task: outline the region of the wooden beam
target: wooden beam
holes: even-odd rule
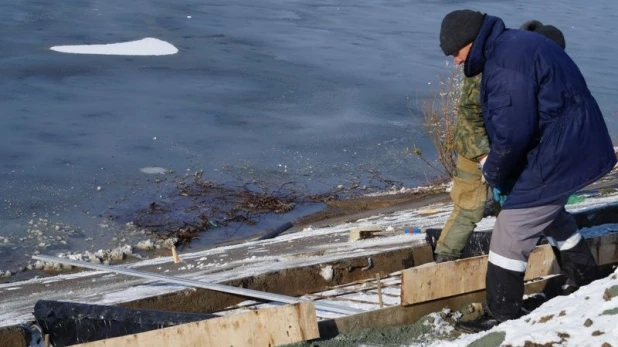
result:
[[[369,328],[379,328],[391,326],[404,325],[412,324],[428,314],[441,311],[445,308],[449,308],[453,310],[459,310],[463,307],[471,303],[481,302],[485,299],[486,293],[485,289],[478,291],[462,294],[427,302],[420,303],[408,306],[394,306],[353,315],[318,322],[321,338],[329,338],[340,334],[353,332]],[[546,286],[550,285],[559,287],[564,282],[564,278],[559,275],[553,275],[531,282],[525,283],[525,293],[528,294],[543,292]]]
[[[402,271],[401,302],[404,306],[477,291],[485,289],[485,279],[487,264],[487,256],[480,256],[444,263],[430,263]],[[550,245],[537,246],[530,256],[525,276],[525,281],[559,273],[559,267]],[[586,240],[599,266],[610,264],[618,262],[618,233],[609,233],[599,237],[591,238]]]
[[[486,255],[458,260],[453,262],[431,263],[412,268],[402,271],[401,302],[405,306],[485,289],[485,278],[488,258]],[[538,247],[531,253],[525,275],[526,280],[543,277],[552,274],[557,274],[559,269],[550,245],[544,245]]]
[[[305,301],[297,304],[262,309],[231,316],[211,319],[169,327],[151,331],[75,345],[81,347],[122,347],[126,346],[139,347],[162,346],[205,346],[276,346],[319,338],[315,308],[312,302]]]
[[[614,232],[603,235],[599,237],[587,239],[589,245],[592,253],[599,266],[604,265],[611,264],[618,261],[618,232]]]

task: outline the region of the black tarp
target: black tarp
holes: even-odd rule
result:
[[[34,315],[37,322],[44,334],[49,334],[51,342],[55,347],[59,347],[148,331],[175,325],[203,320],[218,316],[209,314],[199,314],[137,309],[115,306],[96,305],[59,301],[39,300],[34,306]]]

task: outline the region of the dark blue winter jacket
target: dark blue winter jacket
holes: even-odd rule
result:
[[[468,78],[482,73],[481,94],[482,110],[486,128],[490,141],[490,152],[483,167],[483,174],[490,185],[511,190],[503,208],[509,209],[539,206],[565,197],[607,174],[617,162],[611,140],[602,114],[577,66],[561,47],[549,39],[535,33],[522,30],[506,29],[503,21],[499,18],[486,15],[482,26],[472,46],[463,68]]]

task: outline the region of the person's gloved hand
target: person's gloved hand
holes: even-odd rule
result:
[[[501,206],[503,205],[508,197],[508,192],[504,192],[498,187],[493,187],[493,195],[494,201],[498,202],[500,205]]]
[[[501,205],[496,201],[494,200],[493,189],[491,186],[488,186],[487,194],[487,198],[485,202],[484,207],[483,217],[495,216],[499,216],[498,215],[501,209]]]

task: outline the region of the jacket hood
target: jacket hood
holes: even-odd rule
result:
[[[464,74],[468,77],[473,77],[483,72],[483,71],[487,56],[487,52],[493,48],[496,38],[506,30],[505,23],[499,18],[494,16],[486,15],[481,27],[472,45],[471,49],[464,65]]]

